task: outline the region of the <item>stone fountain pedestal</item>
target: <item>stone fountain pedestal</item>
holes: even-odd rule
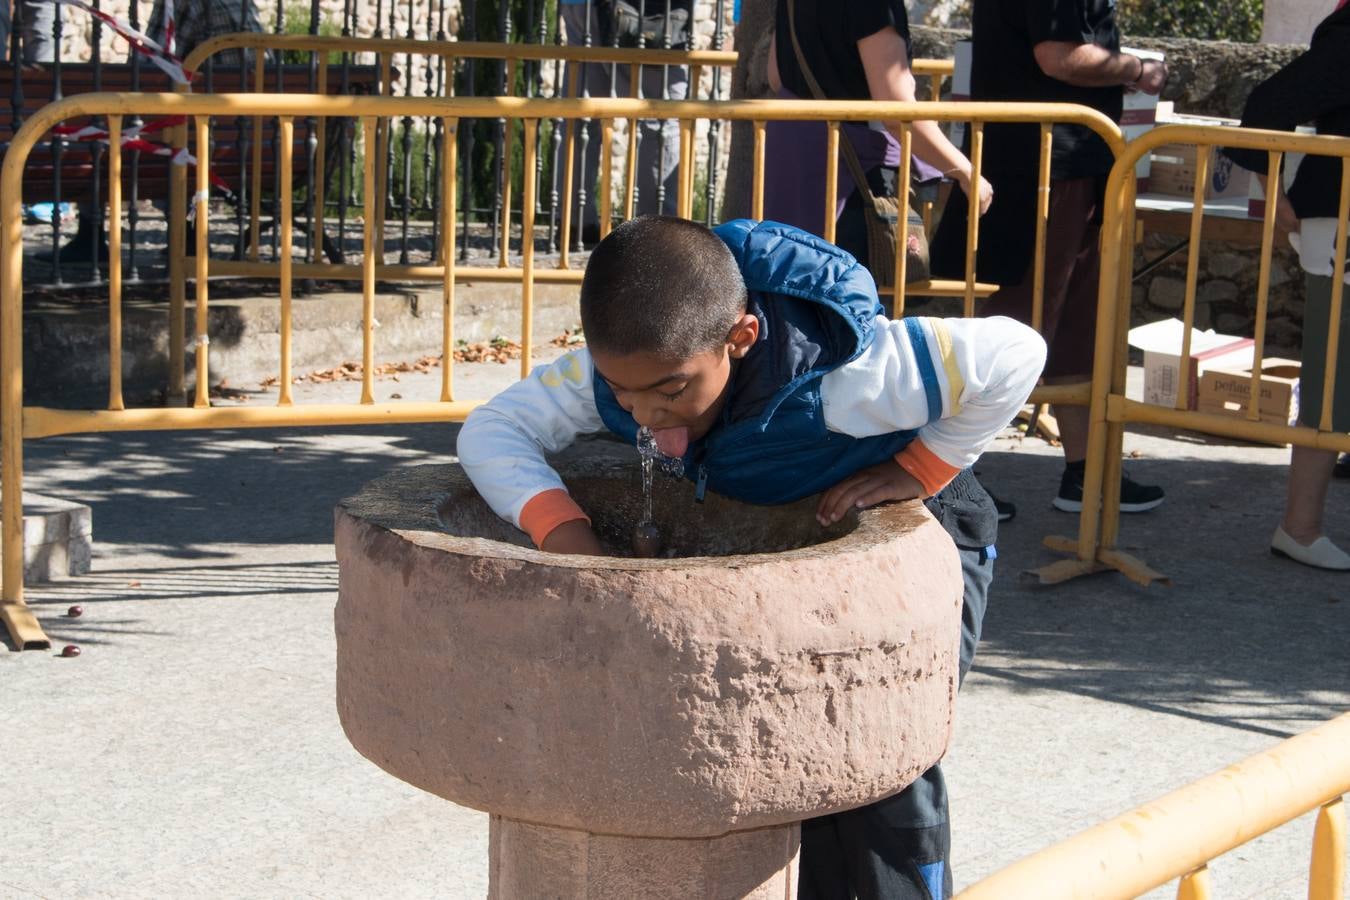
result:
[[[795,897],[798,824],[803,819],[871,803],[905,787],[944,754],[953,723],[962,583],[955,548],[918,502],[873,509],[824,530],[813,520],[814,500],[768,509],[712,497],[695,505],[689,484],[658,478],[655,518],[678,558],[569,557],[542,553],[485,507],[458,466],[423,466],[387,474],[338,506],[335,525],[340,584],[336,614],[338,709],[345,732],[358,751],[394,776],[454,802],[490,812],[490,896],[497,898]],[[600,460],[567,464],[560,472],[608,545],[622,553],[641,503],[637,466]]]

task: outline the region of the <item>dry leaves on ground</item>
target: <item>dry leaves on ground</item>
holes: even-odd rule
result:
[[[499,337],[486,342],[460,343],[453,355],[455,363],[475,363],[492,362],[504,364],[521,357],[520,343]],[[293,382],[319,384],[346,381],[360,381],[363,377],[362,363],[348,360],[333,368],[317,370],[294,378]],[[424,356],[414,361],[379,363],[374,368],[374,377],[399,381],[399,375],[406,373],[427,373],[441,365],[442,358],[440,354]],[[584,346],[584,339],[579,331],[575,332],[568,330],[550,340],[551,347],[572,348]],[[279,376],[271,376],[261,382],[262,388],[275,388],[280,382]]]

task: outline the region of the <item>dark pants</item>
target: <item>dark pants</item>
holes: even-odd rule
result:
[[[1050,377],[1090,376],[1093,370],[1100,266],[1099,226],[1100,178],[1052,180],[1047,228],[1041,332],[1049,348],[1044,375]],[[1005,315],[1030,325],[1033,321],[1034,259],[1021,282],[996,291],[981,307],[981,316]]]
[[[944,900],[953,893],[949,860],[951,839],[946,788],[940,765],[934,765],[904,791],[867,806],[802,822],[798,898],[802,900]],[[971,666],[980,637],[994,562],[987,549],[966,549],[972,545],[994,544],[998,518],[989,497],[967,471],[927,505],[956,541],[963,575],[963,593],[959,677],[962,682]],[[848,200],[836,226],[836,243],[867,265],[867,244],[862,202],[856,192]],[[894,170],[881,169],[868,172],[875,191],[894,186]]]
[[[951,839],[945,782],[939,765],[934,765],[904,791],[867,806],[802,822],[798,899],[812,900],[944,900],[953,893],[949,861]],[[983,551],[959,549],[964,584],[960,653],[960,675],[962,680],[972,664],[981,629],[994,562]]]

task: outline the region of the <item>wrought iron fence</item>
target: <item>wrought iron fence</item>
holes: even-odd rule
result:
[[[240,3],[228,17],[217,13],[233,5],[217,0],[211,25],[235,34],[177,48],[193,73],[193,92],[373,94],[408,97],[489,96],[638,96],[650,99],[726,99],[735,54],[719,52],[727,41],[728,0],[715,0],[702,37],[688,21],[686,43],[672,27],[620,50],[617,34],[605,44],[591,0],[575,4],[530,0],[496,3],[437,0],[276,0],[274,11]],[[535,127],[540,153],[532,174],[541,234],[549,252],[580,251],[598,235],[602,214],[673,207],[678,126],[671,122],[634,121],[603,132],[599,122],[586,122],[574,136],[577,173],[570,198],[559,187],[565,153],[561,121],[545,119]],[[32,155],[25,213],[30,285],[100,285],[107,281],[106,122],[96,119],[48,136]],[[111,50],[112,32],[97,15],[36,0],[18,0],[8,38],[9,117],[0,116],[0,145],[4,146],[39,106],[72,94],[113,90],[172,90],[174,82],[145,55]],[[297,119],[293,134],[298,149],[294,205],[308,258],[341,262],[357,251],[364,142],[351,120]],[[397,263],[435,262],[441,218],[437,204],[446,141],[439,118],[406,118],[382,125],[375,138],[382,235]],[[230,129],[213,128],[212,161],[219,174],[211,187],[213,219],[234,221],[228,232],[217,227],[214,249],[247,260],[278,249],[278,122],[239,117]],[[458,140],[463,173],[459,259],[497,257],[504,266],[511,240],[503,225],[521,214],[520,125],[500,119],[462,123]],[[133,118],[124,123],[123,137],[138,141],[126,164],[125,278],[128,283],[166,280],[169,226],[164,213],[170,166],[163,124]],[[715,120],[699,126],[695,216],[712,222],[721,195],[727,150],[724,123]],[[654,170],[651,179],[626,180],[616,208],[598,211],[594,175],[604,171],[612,148],[600,142],[623,141]],[[161,40],[159,4],[129,0],[90,0],[90,9],[126,16],[123,24]],[[642,0],[643,11],[670,14],[689,0]],[[578,223],[565,249],[560,225],[569,212]],[[589,64],[565,54],[589,47]],[[646,65],[632,65],[632,53],[641,53]]]

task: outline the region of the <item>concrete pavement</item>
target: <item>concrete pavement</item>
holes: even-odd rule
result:
[[[56,652],[0,653],[0,793],[6,839],[0,872],[0,896],[482,897],[486,889],[486,818],[403,785],[356,755],[342,735],[334,710],[332,617],[337,575],[331,547],[331,509],[337,500],[389,468],[450,460],[454,426],[71,436],[28,445],[27,489],[88,503],[94,508],[94,573],[29,590],[29,597],[56,644]],[[1155,513],[1125,520],[1122,544],[1176,581],[1174,587],[1144,590],[1110,574],[1047,589],[1019,582],[1014,573],[1056,558],[1039,546],[1046,533],[1072,534],[1077,521],[1048,507],[1059,477],[1058,452],[1039,441],[1006,436],[979,464],[983,480],[1021,510],[1001,532],[999,567],[979,657],[961,695],[957,733],[948,759],[958,888],[1034,850],[1248,755],[1350,707],[1350,580],[1271,558],[1266,548],[1281,506],[1287,449],[1215,443],[1193,436],[1135,434],[1127,440],[1135,476],[1167,485],[1169,501]],[[1213,864],[1216,897],[1303,897],[1312,823],[1306,818]],[[463,397],[486,396],[515,376],[516,367],[485,364],[457,370]],[[434,398],[438,374],[378,381],[376,397]],[[1350,541],[1350,483],[1337,482],[1328,505],[1330,534]],[[359,384],[297,385],[297,403],[359,395]],[[628,453],[625,447],[594,440],[572,452]],[[76,660],[56,655],[68,641],[84,648]],[[241,402],[275,402],[275,393],[259,392]],[[84,605],[82,618],[61,615],[72,602]]]

